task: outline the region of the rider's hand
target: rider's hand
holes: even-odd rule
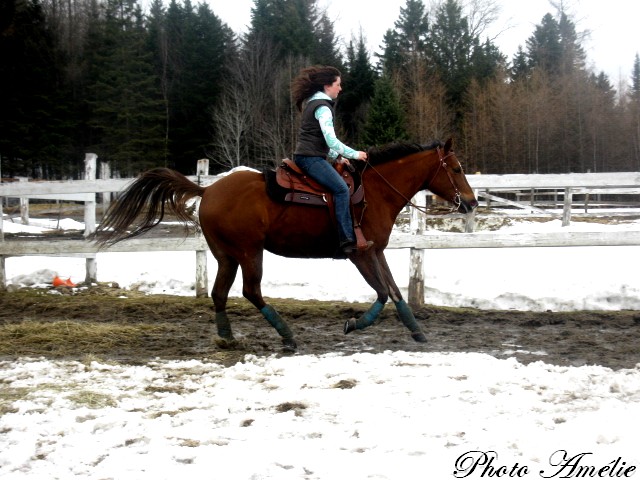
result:
[[[354,167],[352,166],[350,160],[341,156],[339,156],[337,160],[337,163],[342,165],[350,171],[352,172],[355,171]]]
[[[358,155],[357,160],[364,161],[366,161],[368,157],[367,152],[363,151],[357,151]]]

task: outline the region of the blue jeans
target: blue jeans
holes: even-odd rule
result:
[[[340,243],[347,242],[355,242],[354,238],[353,225],[350,212],[350,200],[348,187],[345,181],[341,177],[333,166],[324,157],[312,157],[299,155],[295,155],[295,163],[305,173],[327,189],[333,196]]]

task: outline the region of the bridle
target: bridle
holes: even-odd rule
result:
[[[450,169],[447,169],[448,165],[445,160],[454,154],[453,150],[451,150],[445,155],[443,155],[443,151],[441,147],[436,148],[439,158],[439,164],[438,168],[436,172],[427,185],[427,189],[431,182],[435,179],[440,169],[444,168],[450,182],[454,190],[453,206],[452,211],[456,210],[460,207],[461,203],[461,194],[451,175]]]
[[[428,189],[430,185],[437,176],[440,171],[443,167],[455,192],[451,212],[457,211],[461,204],[461,194],[455,183],[446,163],[446,159],[455,154],[452,150],[445,155],[441,147],[437,147],[436,149],[439,159],[439,164],[434,175],[431,178],[426,184],[426,188]],[[408,205],[425,214],[428,213],[425,207],[416,204],[410,199],[409,199],[395,187],[367,160],[362,173],[368,168],[371,168],[391,189],[405,200]]]

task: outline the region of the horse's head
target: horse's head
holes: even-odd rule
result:
[[[423,186],[423,189],[428,189],[435,194],[454,204],[458,211],[462,213],[468,213],[474,210],[478,205],[476,198],[467,180],[461,165],[452,148],[452,139],[450,138],[443,147],[437,147],[437,151],[439,163],[436,168],[435,173],[427,181]]]

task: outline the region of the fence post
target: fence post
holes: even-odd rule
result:
[[[200,298],[204,297],[208,297],[208,284],[207,263],[207,259],[206,250],[196,250],[196,283],[195,287],[196,291],[196,297]]]
[[[4,255],[0,255],[0,291],[5,291],[6,289],[6,270],[5,257]]]
[[[474,209],[466,215],[465,222],[465,233],[473,233],[475,230],[475,226],[476,210]],[[479,197],[480,190],[475,188],[473,191],[476,201]],[[477,171],[474,175],[481,175],[481,171]]]
[[[203,159],[199,159],[197,162],[197,169],[196,174],[198,177],[203,176],[209,175],[209,161],[208,157]]]
[[[570,225],[571,218],[572,196],[572,188],[568,187],[564,189],[564,203],[562,219],[562,226],[564,227]]]
[[[85,230],[84,235],[85,239],[96,231],[96,207],[95,194],[94,196],[94,200],[85,202],[84,211]],[[86,257],[86,270],[85,283],[89,284],[97,282],[97,261],[95,253]],[[85,171],[84,180],[96,180],[96,165],[97,155],[93,153],[86,153],[84,162],[85,164]]]
[[[410,247],[409,283],[408,290],[408,304],[414,308],[421,308],[424,304],[424,250]],[[420,235],[424,234],[425,228],[425,215],[414,207],[411,211],[410,222],[410,232],[414,235]],[[420,191],[414,197],[412,201],[418,205],[426,205],[426,192]]]
[[[20,205],[21,221],[23,225],[29,225],[29,197],[20,197],[19,201]],[[28,182],[28,177],[16,177],[19,182]]]
[[[100,162],[100,179],[111,179],[111,170],[109,162]],[[99,195],[101,195],[102,210],[103,216],[110,204],[112,196],[112,192],[103,192]]]
[[[206,250],[196,250],[196,297],[208,297],[208,284],[207,261]],[[209,158],[198,159],[196,171],[198,185],[202,184],[201,177],[209,175]],[[197,199],[197,207],[199,210],[200,203],[200,199]],[[198,235],[203,238],[201,231]]]
[[[0,291],[6,291],[6,271],[5,256],[0,254]],[[0,242],[4,242],[4,235],[3,218],[4,214],[3,210],[4,206],[4,197],[0,197]],[[0,158],[0,183],[2,183],[1,166],[1,155]]]

